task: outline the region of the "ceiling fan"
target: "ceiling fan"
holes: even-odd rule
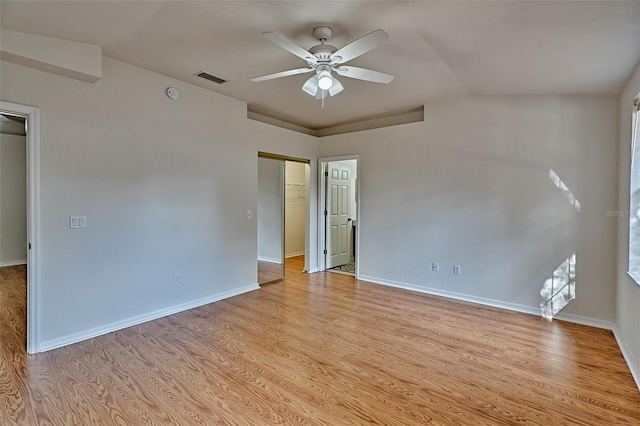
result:
[[[384,30],[379,29],[363,36],[340,49],[325,43],[333,35],[333,30],[327,26],[321,26],[314,29],[313,36],[320,41],[319,45],[314,46],[307,51],[278,33],[272,32],[264,32],[263,36],[288,51],[306,61],[308,67],[289,70],[252,78],[251,81],[257,82],[305,73],[316,72],[304,84],[302,88],[305,92],[323,101],[326,95],[334,96],[341,92],[344,88],[340,82],[333,76],[332,72],[342,76],[371,82],[387,84],[394,80],[393,76],[385,73],[357,67],[342,65],[347,62],[373,49],[388,39],[388,35]]]

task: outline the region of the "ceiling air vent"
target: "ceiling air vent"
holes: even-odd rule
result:
[[[203,78],[216,83],[219,84],[225,83],[228,80],[223,79],[207,73],[203,71],[200,72],[195,75],[202,78]]]

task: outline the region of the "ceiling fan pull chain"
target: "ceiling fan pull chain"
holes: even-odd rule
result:
[[[324,89],[322,92],[322,94],[321,101],[322,99],[321,105],[321,109],[324,110],[325,93]]]

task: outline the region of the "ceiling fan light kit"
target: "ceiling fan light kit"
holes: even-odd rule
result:
[[[322,100],[322,108],[324,108],[325,95],[334,96],[343,91],[344,87],[332,74],[332,70],[339,75],[355,79],[384,84],[390,83],[394,77],[388,74],[362,68],[341,65],[373,49],[388,39],[388,34],[382,29],[376,30],[356,40],[340,49],[325,43],[332,36],[333,32],[327,25],[314,28],[313,35],[321,44],[311,47],[308,51],[292,42],[280,34],[273,32],[264,32],[263,36],[293,54],[306,61],[308,68],[301,68],[275,73],[250,79],[257,82],[310,72],[316,73],[303,84],[302,90],[310,95]]]
[[[323,90],[328,90],[332,87],[333,83],[333,79],[330,72],[331,71],[325,70],[319,72],[317,76],[318,78],[318,87]]]
[[[306,81],[302,88],[305,92],[312,96],[316,96],[318,92],[319,87],[318,86],[318,82],[316,76],[313,76]]]

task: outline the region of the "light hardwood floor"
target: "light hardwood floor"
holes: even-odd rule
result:
[[[610,332],[594,328],[450,300],[362,282],[345,275],[327,273],[301,274],[246,294],[42,354],[25,356],[25,267],[0,268],[0,425],[142,424],[209,424],[258,425],[287,424],[334,425],[360,424],[409,425],[640,425],[640,394]]]
[[[282,264],[279,264],[268,262],[258,260],[258,283],[262,284],[272,282],[279,279],[282,279],[284,273],[284,277],[290,277],[303,272],[304,268],[305,259],[304,255],[287,258],[285,260],[284,269]]]

